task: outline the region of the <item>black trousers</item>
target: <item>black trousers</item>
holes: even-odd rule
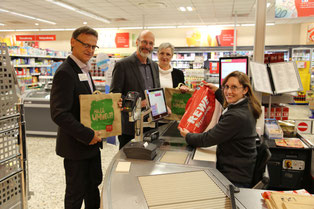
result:
[[[81,209],[82,203],[84,199],[85,209],[99,209],[100,205],[100,195],[98,187],[102,180],[102,175],[101,162],[100,151],[95,157],[89,159],[79,160],[74,160],[64,159],[64,164],[66,179],[65,209]]]
[[[118,136],[119,142],[119,150],[123,148],[123,146],[127,144],[127,143],[133,139],[134,139],[135,136],[133,135],[129,135],[123,134]]]

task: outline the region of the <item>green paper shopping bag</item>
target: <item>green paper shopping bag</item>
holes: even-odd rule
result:
[[[173,120],[181,120],[181,119],[185,112],[185,109],[187,101],[190,99],[194,91],[192,91],[192,90],[185,93],[180,93],[182,92],[178,89],[170,88],[165,88],[165,92],[166,102],[168,106],[171,110],[171,114],[164,119]]]
[[[96,90],[93,94],[85,95],[79,95],[80,101],[80,114],[81,112],[80,119],[82,124],[94,130],[100,132],[100,137],[104,138],[112,136],[121,135],[121,112],[118,106],[118,102],[121,98],[121,94],[117,93],[103,94]]]

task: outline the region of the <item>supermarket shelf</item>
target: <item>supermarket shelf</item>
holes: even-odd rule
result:
[[[41,74],[39,73],[32,73],[29,75],[17,75],[18,78],[20,78],[32,76],[38,76]]]
[[[37,83],[25,84],[20,85],[22,86],[35,86],[41,84],[40,82],[35,82]]]
[[[56,59],[66,59],[67,57],[50,56],[46,56],[34,55],[25,55],[15,54],[11,54],[8,56],[17,57],[26,57],[37,58],[41,58]]]
[[[39,79],[53,79],[53,76],[39,76]]]
[[[99,80],[105,80],[107,79],[103,76],[92,76],[93,80],[96,80],[94,79]]]
[[[26,64],[28,65],[14,65],[14,67],[27,67],[25,68],[30,67],[51,67],[51,65],[30,65]]]

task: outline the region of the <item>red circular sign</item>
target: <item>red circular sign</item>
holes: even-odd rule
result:
[[[299,123],[297,128],[298,128],[299,131],[303,131],[302,132],[307,130],[308,129],[308,125],[304,122],[300,122],[302,123]]]

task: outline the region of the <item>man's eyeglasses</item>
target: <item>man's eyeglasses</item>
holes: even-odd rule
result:
[[[100,48],[96,45],[91,45],[83,42],[76,38],[75,39],[75,40],[82,44],[86,49],[92,48],[90,49],[95,50],[97,47],[97,49]]]
[[[150,46],[154,46],[154,42],[149,42],[145,40],[140,40],[141,44],[150,45]]]
[[[239,87],[234,85],[230,86],[226,85],[222,87],[222,89],[227,91],[230,87],[231,91],[236,91],[240,89],[241,88],[245,88],[243,86]]]

